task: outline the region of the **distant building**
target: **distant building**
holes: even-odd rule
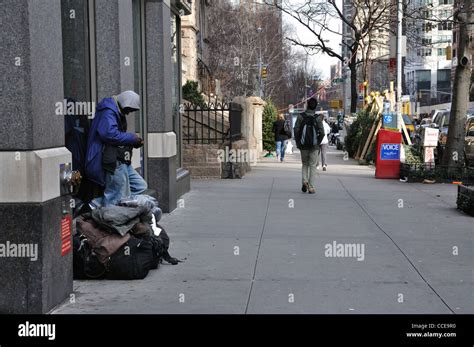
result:
[[[386,24],[375,30],[360,43],[361,46],[355,58],[362,63],[357,66],[357,83],[359,84],[366,80],[368,81],[370,90],[381,90],[389,88],[390,78],[389,70],[390,44],[390,36],[387,25]],[[343,95],[346,114],[350,112],[351,94],[351,73],[348,67],[341,67],[341,74],[344,81],[343,86]],[[351,58],[351,53],[348,48],[354,41],[352,29],[347,24],[343,24],[342,31],[342,53],[343,57]],[[343,13],[344,17],[349,19],[354,16],[356,8],[353,0],[343,0]],[[367,64],[363,63],[366,58]],[[387,22],[388,24],[388,14],[387,15]]]
[[[411,27],[407,39],[407,54],[404,72],[406,83],[406,92],[422,106],[447,103],[451,102],[451,75],[452,61],[447,59],[447,51],[452,44],[452,36],[453,25],[452,21],[453,9],[453,0],[414,0],[409,9],[416,9],[423,19],[409,19],[406,25]]]

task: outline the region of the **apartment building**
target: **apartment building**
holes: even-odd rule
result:
[[[449,58],[449,50],[452,45],[453,33],[453,0],[414,0],[413,4],[408,6],[408,11],[411,15],[406,19],[407,39],[407,55],[404,70],[406,85],[405,91],[422,106],[449,103],[451,99],[451,74],[452,62]]]

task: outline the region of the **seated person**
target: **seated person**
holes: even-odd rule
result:
[[[119,95],[104,99],[97,105],[96,112],[89,131],[85,165],[85,174],[87,179],[104,188],[103,196],[93,199],[89,207],[94,208],[117,204],[122,198],[131,197],[141,194],[147,189],[147,184],[144,180],[134,169],[131,164],[133,148],[140,148],[143,144],[143,139],[132,133],[127,133],[127,126],[126,115],[140,109],[140,96],[132,91],[125,91]]]

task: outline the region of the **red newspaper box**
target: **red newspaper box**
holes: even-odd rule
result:
[[[375,177],[381,179],[398,179],[400,172],[400,164],[401,138],[401,133],[397,131],[393,131],[382,129],[378,132],[377,143],[376,170]]]

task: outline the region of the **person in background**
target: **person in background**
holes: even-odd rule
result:
[[[328,136],[331,132],[331,128],[327,122],[326,119],[328,118],[323,115],[321,115],[321,117],[324,129],[324,135],[323,140],[322,140],[320,145],[321,159],[321,163],[323,171],[327,171],[327,151],[329,144]]]
[[[273,128],[272,130],[275,135],[276,151],[276,158],[282,162],[284,161],[285,153],[286,148],[288,139],[290,138],[289,134],[285,130],[285,118],[283,114],[279,114],[276,121],[273,124]]]
[[[336,122],[333,122],[331,125],[331,132],[332,134],[330,138],[330,144],[332,145],[336,145],[336,141],[337,137],[339,134],[339,128]]]
[[[132,133],[128,133],[126,115],[140,109],[140,96],[132,91],[126,91],[116,96],[103,99],[97,106],[95,115],[90,128],[88,140],[85,167],[85,173],[87,178],[105,189],[102,197],[95,198],[90,204],[90,208],[94,208],[116,204],[123,198],[141,194],[147,189],[147,183],[134,169],[131,164],[133,148],[140,148],[143,144],[143,139]]]

